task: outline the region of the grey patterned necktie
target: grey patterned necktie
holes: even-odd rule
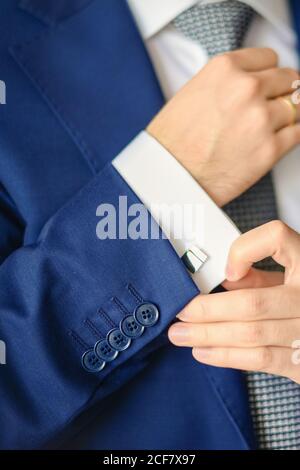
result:
[[[300,387],[296,384],[287,379],[266,374],[249,372],[246,376],[248,385],[250,405],[255,430],[260,448],[267,449],[300,449]],[[205,47],[210,57],[219,54],[240,48],[253,18],[256,14],[251,7],[237,0],[226,0],[226,1],[195,6],[180,14],[173,22],[174,26],[186,36]],[[227,213],[243,232],[277,218],[276,202],[272,182],[271,174],[268,174],[249,190],[224,208]],[[273,270],[278,269],[272,260],[265,260],[260,264],[260,268]]]

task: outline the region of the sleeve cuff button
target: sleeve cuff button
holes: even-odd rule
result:
[[[152,303],[143,303],[136,308],[134,313],[134,317],[139,324],[145,327],[149,327],[154,326],[157,322],[159,318],[159,311],[157,307]]]
[[[85,370],[92,373],[96,373],[101,371],[105,366],[105,361],[102,360],[98,358],[93,349],[90,349],[83,354],[81,360],[82,365]]]

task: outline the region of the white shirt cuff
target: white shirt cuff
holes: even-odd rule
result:
[[[144,130],[112,161],[113,165],[147,208],[173,246],[180,258],[189,250],[195,248],[201,250],[206,255],[207,259],[199,270],[191,276],[202,293],[208,293],[224,281],[227,258],[230,246],[240,235],[239,230],[227,216],[213,201],[192,177],[169,152]]]

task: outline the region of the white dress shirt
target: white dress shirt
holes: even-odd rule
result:
[[[194,245],[204,251],[208,258],[202,268],[196,273],[192,275],[194,280],[202,292],[208,292],[225,279],[225,268],[229,247],[240,233],[229,219],[214,203],[183,167],[164,148],[144,131],[130,143],[112,163],[115,167],[150,211],[153,217],[167,234],[177,254],[181,257],[187,249]],[[177,15],[197,3],[202,4],[216,2],[221,0],[127,0],[145,43],[162,89],[167,101],[208,62],[208,57],[205,49],[179,32],[170,24]],[[253,21],[244,43],[244,47],[273,47],[279,55],[280,65],[297,68],[298,60],[296,45],[296,34],[292,27],[287,0],[244,0],[260,14]],[[298,179],[300,174],[299,147],[282,160],[273,170],[274,184],[280,218],[296,230],[300,232],[300,216],[298,212],[300,200],[300,187]],[[162,205],[175,205],[183,206],[191,204],[200,208],[201,217],[195,222],[193,214],[188,217],[184,212],[184,217],[177,216],[175,225],[170,227],[168,217],[157,208]],[[175,236],[184,224],[183,237]]]

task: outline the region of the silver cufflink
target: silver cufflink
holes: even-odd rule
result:
[[[181,258],[187,269],[193,274],[199,271],[208,259],[208,255],[202,250],[196,246],[192,246],[191,248],[187,250]]]

